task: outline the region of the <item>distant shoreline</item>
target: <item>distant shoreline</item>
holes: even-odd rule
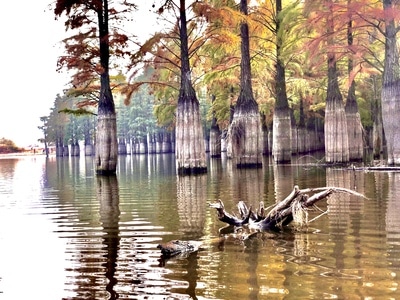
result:
[[[45,156],[45,154],[43,153],[24,152],[23,152],[14,152],[10,153],[0,153],[0,158],[9,158],[16,157],[33,156]]]

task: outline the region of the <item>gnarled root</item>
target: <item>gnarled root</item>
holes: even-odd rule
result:
[[[308,224],[308,210],[313,209],[315,205],[315,203],[328,197],[334,193],[345,193],[365,198],[365,196],[352,190],[338,187],[325,187],[301,189],[296,185],[288,196],[283,200],[268,208],[271,210],[266,214],[266,210],[262,201],[259,208],[255,214],[251,208],[247,208],[246,204],[242,200],[238,204],[239,213],[241,217],[239,218],[226,212],[222,201],[219,199],[217,203],[211,204],[209,206],[217,210],[219,220],[233,226],[240,226],[249,225],[253,228],[257,228],[261,230],[279,230],[294,220],[301,225]],[[314,193],[310,196],[308,195]]]

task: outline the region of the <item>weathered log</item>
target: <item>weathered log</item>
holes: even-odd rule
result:
[[[355,171],[357,170],[358,171],[400,171],[400,167],[392,166],[376,166],[374,167],[355,167],[351,168]]]
[[[346,193],[358,196],[359,197],[365,197],[361,194],[352,190],[338,187],[326,187],[301,189],[296,185],[291,192],[285,199],[270,207],[269,213],[265,215],[265,209],[263,203],[260,203],[260,210],[256,213],[252,212],[251,207],[247,208],[246,204],[242,201],[239,202],[238,206],[241,217],[240,219],[233,215],[226,212],[223,203],[219,198],[217,203],[210,204],[210,207],[217,209],[219,220],[233,226],[243,226],[247,225],[260,230],[280,230],[294,220],[303,225],[309,221],[302,219],[302,214],[307,214],[307,211],[314,208],[315,203],[330,196],[332,193]],[[310,196],[308,194],[310,193],[314,193]]]
[[[169,258],[180,255],[185,255],[194,252],[198,251],[203,242],[198,241],[186,241],[174,240],[166,243],[160,244],[156,248],[160,249],[163,256],[163,258]]]

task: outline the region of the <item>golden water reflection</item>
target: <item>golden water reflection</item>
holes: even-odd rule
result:
[[[222,158],[209,160],[209,173],[196,176],[176,177],[174,157],[169,155],[141,155],[121,157],[116,177],[93,176],[93,162],[85,157],[79,158],[0,161],[0,238],[2,245],[0,252],[0,298],[11,299],[26,299],[27,295],[18,288],[29,274],[29,297],[37,299],[294,299],[396,299],[400,296],[398,275],[400,271],[399,172],[369,172],[304,165],[295,166],[266,164],[260,169],[242,170],[232,168],[229,161]],[[327,200],[318,203],[320,210],[329,212],[303,229],[290,228],[280,233],[260,233],[244,240],[238,235],[219,236],[219,229],[224,226],[208,206],[210,202],[221,198],[229,211],[235,211],[237,201],[242,200],[256,207],[261,200],[268,206],[285,197],[297,183],[301,187],[339,186],[356,190],[366,195],[367,199],[336,193]],[[167,260],[161,265],[157,244],[172,239],[203,240],[204,246],[202,250],[185,258]],[[37,251],[26,251],[26,243],[35,244]],[[31,254],[52,263],[36,263]],[[49,283],[41,292],[36,288],[41,282]],[[20,261],[22,265],[12,265],[12,261]],[[310,212],[310,219],[320,213]]]

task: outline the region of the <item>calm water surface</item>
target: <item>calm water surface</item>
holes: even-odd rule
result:
[[[120,157],[117,177],[98,177],[94,175],[92,158],[47,158],[40,156],[6,158],[0,159],[0,299],[270,299],[400,299],[400,172],[366,172],[324,168],[309,164],[303,159],[296,160],[293,166],[276,166],[266,159],[261,170],[236,170],[225,159],[209,159],[209,173],[199,176],[176,177],[174,155],[143,155]],[[207,207],[209,203],[221,198],[228,211],[235,211],[237,201],[243,200],[256,207],[261,200],[268,206],[288,195],[296,183],[301,187],[337,186],[354,189],[369,197],[364,199],[342,194],[318,203],[319,208],[329,212],[301,230],[292,228],[278,234],[264,233],[245,241],[238,235],[220,236],[219,229],[224,226],[217,218],[214,210]],[[187,257],[162,261],[156,245],[172,239],[199,240],[204,241],[204,249]],[[309,219],[320,214],[310,212]]]

